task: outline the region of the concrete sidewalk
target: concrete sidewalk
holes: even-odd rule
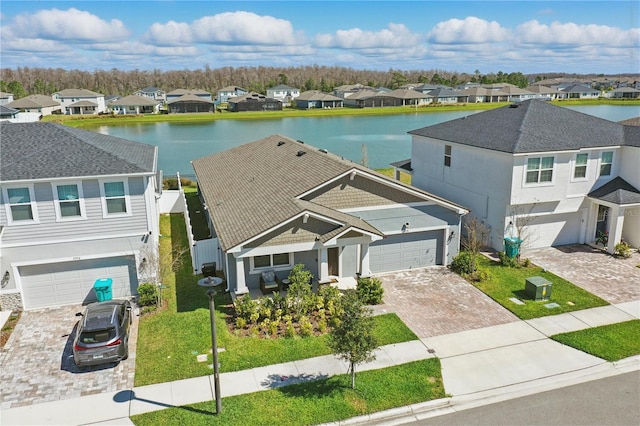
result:
[[[543,390],[573,380],[587,381],[593,376],[640,370],[640,357],[632,357],[620,363],[611,363],[563,345],[547,338],[554,334],[640,318],[640,301],[626,303],[511,323],[381,347],[375,361],[358,367],[360,371],[380,368],[438,356],[441,361],[445,390],[452,398],[392,410],[340,423],[356,424],[408,413],[447,408],[452,404],[471,404],[475,401],[496,402],[492,399],[538,389]],[[132,424],[128,416],[214,399],[212,375],[125,390],[4,410],[0,414],[0,423],[10,425]],[[222,397],[260,391],[346,373],[347,364],[330,355],[219,375]]]

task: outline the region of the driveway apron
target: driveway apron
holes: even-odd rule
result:
[[[615,257],[587,245],[571,245],[527,251],[524,255],[530,258],[533,263],[559,276],[613,304],[640,300],[640,267],[640,254],[636,252],[629,258],[625,259]]]
[[[385,292],[382,305],[378,305],[374,309],[377,313],[395,312],[419,338],[424,338],[486,327],[518,321],[517,317],[470,284],[465,280],[445,267],[432,267],[400,272],[377,275],[382,281]]]
[[[0,354],[0,408],[6,409],[52,401],[133,388],[138,321],[138,317],[134,314],[129,343],[129,358],[116,364],[112,363],[104,365],[78,368],[73,361],[72,347],[78,318],[74,313],[83,311],[85,307],[78,305],[23,311],[20,320]]]

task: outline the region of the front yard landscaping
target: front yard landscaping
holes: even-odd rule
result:
[[[535,265],[516,267],[510,267],[504,266],[499,262],[490,259],[484,256],[477,256],[478,269],[487,273],[486,280],[478,282],[471,280],[472,284],[510,311],[523,320],[608,305],[606,301],[586,291],[566,280]],[[525,292],[525,279],[535,276],[539,276],[551,282],[551,300],[541,301],[532,300]],[[550,302],[559,305],[554,307],[546,307]],[[520,304],[512,299],[518,300]]]
[[[192,274],[191,262],[188,258],[177,270],[162,278],[163,285],[169,287],[162,291],[166,307],[158,311],[144,315],[140,320],[136,364],[135,386],[145,385],[207,375],[212,373],[210,352],[211,346],[210,320],[206,288],[198,286],[197,282],[202,276]],[[228,372],[330,354],[326,334],[318,336],[281,338],[247,337],[233,333],[229,318],[234,313],[230,294],[224,292],[224,284],[218,287],[219,292],[215,299],[216,307],[216,331],[218,340],[220,372]],[[181,248],[188,247],[185,224],[182,214],[162,215],[160,225],[161,229],[160,252],[179,252]],[[418,339],[395,314],[376,316],[376,333],[380,346]],[[198,362],[196,356],[208,353],[208,362]]]
[[[287,386],[255,393],[223,398],[221,415],[216,415],[215,401],[200,403],[132,416],[131,420],[137,425],[179,424],[184,425],[216,424],[225,425],[306,425],[327,423],[401,406],[445,397],[439,360],[435,358],[377,370],[359,372],[357,390],[350,389],[350,375],[340,375],[317,381]]]
[[[552,336],[551,338],[559,342],[608,361],[612,362],[636,355],[640,355],[640,320],[631,320],[631,321],[591,328],[573,332],[564,333]]]

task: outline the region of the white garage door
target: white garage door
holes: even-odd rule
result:
[[[23,293],[24,309],[30,309],[79,303],[89,303],[97,300],[93,285],[97,279],[108,278],[113,279],[112,290],[113,298],[126,297],[130,296],[137,290],[137,281],[134,258],[130,256],[47,264],[26,266],[19,268]]]
[[[529,242],[525,248],[538,248],[571,244],[575,244],[579,242],[580,236],[582,212],[536,217],[532,222],[530,229],[527,233],[526,238]]]
[[[442,264],[442,243],[443,231],[431,231],[418,233],[404,234],[389,236],[380,241],[371,244],[369,252],[370,262],[370,268],[373,273],[396,271]]]

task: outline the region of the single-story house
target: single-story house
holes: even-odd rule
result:
[[[213,237],[218,241],[220,257],[216,260],[225,272],[230,292],[241,294],[258,289],[262,271],[273,271],[281,279],[286,278],[294,265],[302,263],[311,271],[316,282],[355,282],[355,277],[436,265],[447,265],[458,252],[461,216],[469,212],[464,207],[391,178],[326,151],[280,135],[273,135],[266,138],[192,161]]]
[[[117,114],[154,114],[159,112],[161,101],[150,99],[152,98],[136,95],[130,95],[128,96],[111,101],[108,106],[112,113]]]
[[[283,107],[282,102],[276,99],[267,97],[267,96],[254,92],[251,92],[238,97],[232,98],[228,100],[228,110],[231,112],[256,111],[281,111]]]
[[[304,109],[317,108],[339,108],[343,107],[343,99],[333,95],[316,90],[302,92],[295,100],[295,104],[296,108]]]

